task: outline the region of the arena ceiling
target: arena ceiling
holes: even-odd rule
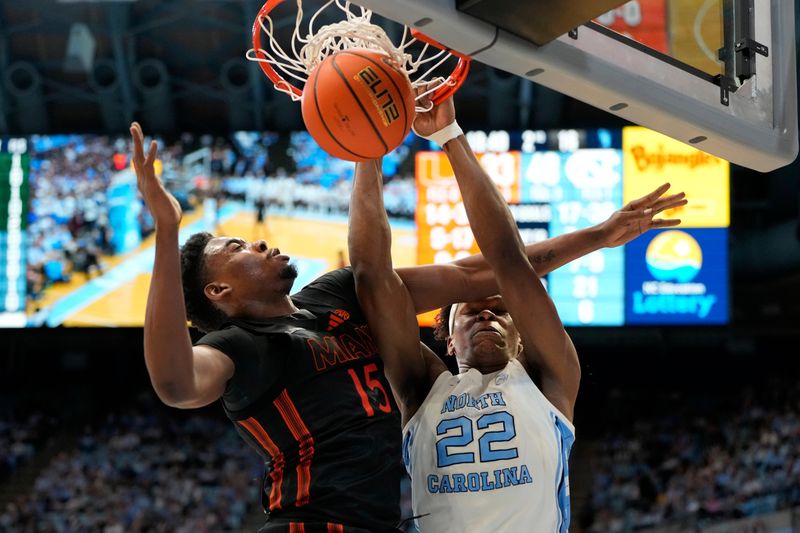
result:
[[[3,74],[0,90],[0,133],[82,132],[125,131],[132,118],[164,133],[184,131],[225,131],[231,129],[288,129],[301,127],[298,105],[292,105],[286,96],[275,92],[256,66],[243,58],[251,43],[250,29],[262,2],[255,0],[142,0],[124,1],[33,0],[0,2],[0,70]],[[457,94],[460,119],[467,127],[498,128],[586,126],[620,124],[620,119],[522,80],[476,63],[464,88]],[[290,0],[275,11],[279,40],[289,39],[294,26],[295,4]],[[321,0],[304,1],[307,12],[322,5]],[[377,15],[374,20],[386,25]]]

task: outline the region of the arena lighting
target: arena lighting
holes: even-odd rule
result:
[[[96,47],[96,41],[88,25],[81,23],[73,23],[70,28],[65,55],[64,68],[65,72],[79,72],[88,73],[92,71]]]

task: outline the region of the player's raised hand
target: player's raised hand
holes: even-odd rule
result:
[[[430,110],[428,111],[418,112],[412,126],[414,132],[418,135],[423,137],[427,137],[456,121],[455,109],[452,97],[438,104],[434,105],[428,94],[418,101],[418,105]],[[429,83],[415,89],[416,95],[422,94],[435,84]]]
[[[136,175],[138,188],[155,221],[156,228],[177,227],[182,217],[182,211],[178,202],[171,194],[166,191],[161,182],[155,173],[154,164],[157,154],[157,144],[155,140],[151,141],[147,154],[144,153],[144,136],[140,125],[135,121],[130,128],[133,144],[133,162]]]
[[[672,209],[686,205],[688,201],[685,197],[685,193],[681,192],[667,196],[662,196],[670,188],[670,183],[665,183],[650,193],[638,199],[631,201],[621,209],[612,214],[610,218],[603,222],[599,226],[606,247],[616,247],[627,243],[651,229],[677,226],[681,223],[681,219],[657,219],[653,217],[666,210]]]

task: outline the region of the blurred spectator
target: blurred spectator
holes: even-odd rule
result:
[[[610,434],[599,443],[594,455],[590,533],[620,533],[673,524],[689,528],[721,520],[740,518],[770,512],[800,504],[800,388],[796,385],[775,399],[758,403],[749,398],[736,411],[728,408],[681,410],[662,416],[654,416],[634,422],[628,429]]]
[[[255,453],[242,443],[229,423],[217,419],[195,415],[189,418],[166,418],[132,411],[119,415],[110,415],[100,427],[86,429],[76,449],[59,453],[36,479],[32,493],[19,498],[0,514],[0,530],[141,532],[146,531],[206,532],[240,529],[248,512],[258,505],[258,488],[263,466]]]
[[[41,413],[35,413],[22,419],[12,416],[0,416],[0,480],[18,468],[21,464],[30,461],[37,449],[42,447],[50,433],[52,421]]]

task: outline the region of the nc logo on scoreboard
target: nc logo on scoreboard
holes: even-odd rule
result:
[[[656,233],[651,239],[638,239],[626,245],[626,322],[632,324],[719,324],[727,322],[727,230],[714,228],[703,229],[667,230]]]

